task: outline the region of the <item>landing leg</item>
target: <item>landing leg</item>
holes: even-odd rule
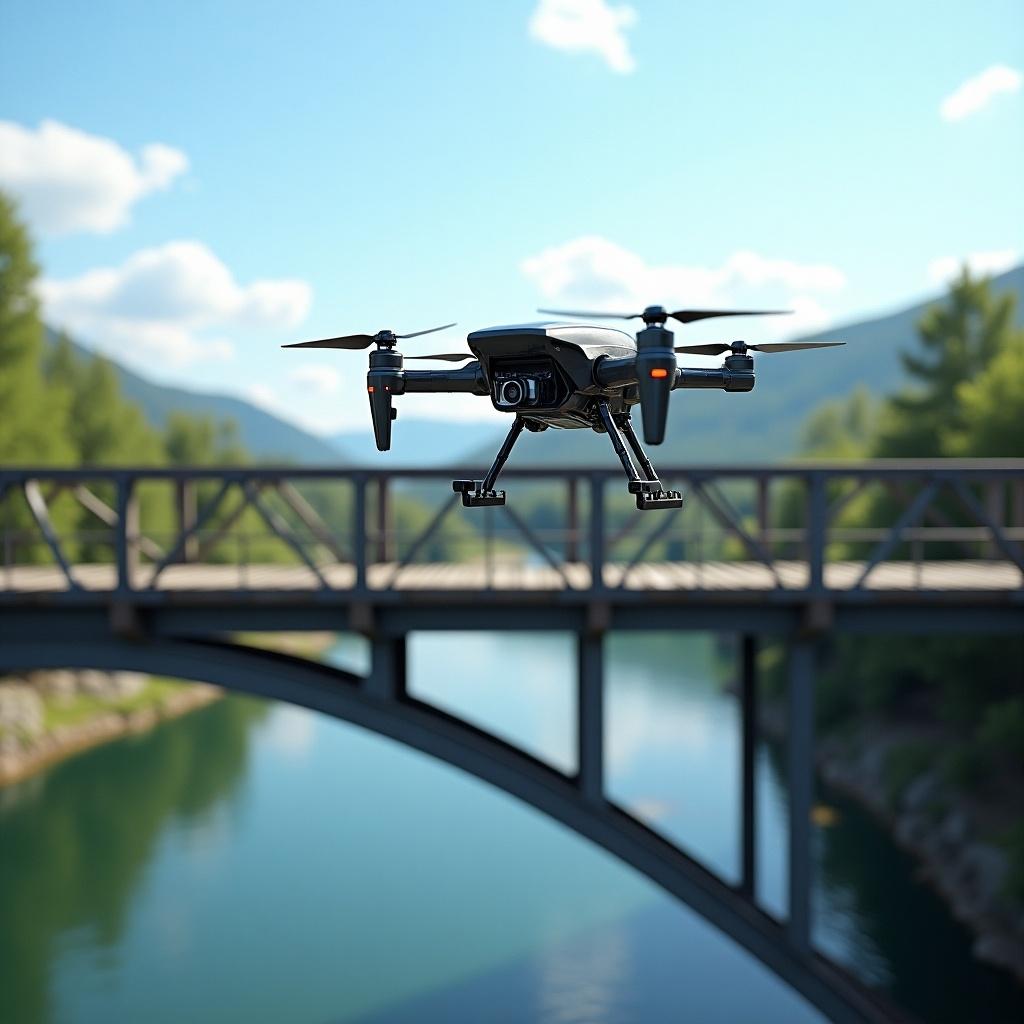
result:
[[[494,485],[501,470],[507,461],[513,447],[524,428],[524,422],[517,416],[509,432],[501,446],[488,473],[483,481],[457,480],[452,483],[454,492],[462,494],[462,502],[465,507],[496,506],[504,505],[506,500],[505,491],[494,491]]]
[[[683,501],[681,492],[664,490],[648,458],[640,447],[627,416],[622,429],[610,412],[603,398],[598,404],[599,413],[614,449],[621,462],[629,481],[628,486],[630,493],[636,494],[636,507],[641,510],[682,507]],[[647,478],[641,477],[632,460],[626,446],[626,438],[641,462]],[[623,430],[629,430],[624,440]]]

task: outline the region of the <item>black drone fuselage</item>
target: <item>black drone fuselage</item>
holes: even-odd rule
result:
[[[388,348],[371,352],[368,384],[378,449],[390,448],[391,397],[402,393],[465,392],[489,397],[495,410],[516,415],[529,430],[590,428],[604,433],[601,403],[615,416],[624,415],[636,404],[642,404],[645,440],[655,445],[663,441],[668,392],[680,388],[715,388],[731,391],[750,391],[754,385],[753,360],[748,355],[729,355],[719,368],[678,368],[672,348],[674,333],[661,326],[646,327],[635,337],[611,327],[561,323],[537,323],[486,328],[468,334],[467,342],[476,360],[454,370],[405,370],[402,354]]]

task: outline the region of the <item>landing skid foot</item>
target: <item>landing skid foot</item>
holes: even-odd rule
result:
[[[504,506],[506,502],[506,492],[502,490],[485,490],[483,485],[486,481],[462,480],[457,480],[452,482],[453,491],[462,495],[462,502],[464,507]]]
[[[652,480],[630,481],[628,485],[629,492],[636,496],[636,507],[640,510],[674,508],[681,508],[683,504],[682,492],[663,489],[661,482],[656,478]]]

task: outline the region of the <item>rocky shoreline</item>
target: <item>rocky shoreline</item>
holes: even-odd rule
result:
[[[894,797],[886,767],[894,751],[922,740],[922,728],[879,720],[868,721],[841,735],[825,735],[817,744],[816,757],[819,776],[828,786],[856,800],[884,824],[894,841],[920,860],[922,877],[938,891],[956,919],[968,926],[975,936],[972,951],[977,960],[1008,970],[1024,985],[1024,908],[1012,906],[1004,891],[1010,868],[1007,852],[985,838],[983,825],[991,816],[991,808],[969,795],[951,791],[933,766],[919,773]],[[763,735],[778,741],[785,737],[785,713],[781,704],[765,703],[760,722]],[[941,735],[927,737],[941,743]]]
[[[132,733],[148,730],[163,720],[178,717],[222,697],[221,689],[207,684],[158,681],[140,673],[57,670],[0,679],[0,787],[10,785],[32,775],[51,764],[86,749]]]

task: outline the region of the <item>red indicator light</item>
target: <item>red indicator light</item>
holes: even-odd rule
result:
[[[668,375],[668,370],[664,368],[654,368],[650,370],[650,377],[654,379],[665,379]]]
[[[368,393],[374,393],[375,389],[374,386],[371,385],[367,387]]]

